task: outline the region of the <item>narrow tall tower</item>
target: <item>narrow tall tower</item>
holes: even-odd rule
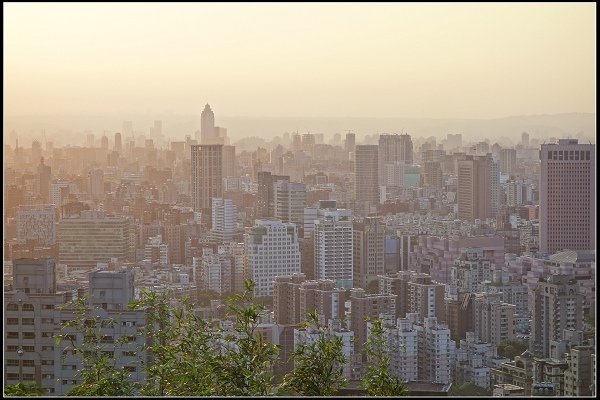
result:
[[[204,109],[201,114],[201,144],[215,144],[211,142],[215,136],[215,129],[214,114],[209,105],[210,104],[206,104]]]

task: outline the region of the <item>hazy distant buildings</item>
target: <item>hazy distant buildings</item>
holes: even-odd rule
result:
[[[223,148],[223,159],[222,157],[223,163],[222,174],[224,178],[231,177],[236,177],[235,164],[235,146],[228,145],[224,145]]]
[[[595,217],[596,191],[595,182],[595,144],[578,144],[578,139],[559,139],[558,144],[543,144],[540,151],[541,167],[540,196],[540,239],[539,244],[541,252],[550,253],[566,250],[592,250],[596,248]]]
[[[222,197],[223,176],[222,172],[223,166],[223,145],[191,145],[191,174],[192,203],[194,211],[199,212],[208,212],[209,216],[213,197]]]

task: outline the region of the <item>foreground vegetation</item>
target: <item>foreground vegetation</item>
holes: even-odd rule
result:
[[[146,309],[146,326],[137,330],[144,338],[144,347],[135,352],[129,351],[135,360],[136,367],[142,368],[146,375],[145,382],[134,382],[130,377],[131,366],[118,367],[116,354],[123,354],[119,351],[107,352],[102,330],[119,322],[91,315],[84,299],[80,298],[64,307],[74,311],[75,318],[63,324],[63,333],[57,337],[56,346],[66,343],[62,358],[70,356],[79,358],[81,368],[77,373],[78,384],[71,388],[67,396],[270,396],[278,395],[333,396],[348,383],[343,376],[343,367],[346,361],[342,351],[342,341],[317,325],[317,313],[310,313],[308,323],[316,334],[316,341],[297,345],[291,356],[295,368],[283,377],[279,384],[274,381],[273,368],[279,353],[279,347],[267,341],[256,331],[265,307],[252,299],[254,283],[247,280],[245,292],[234,295],[227,300],[229,316],[236,321],[232,329],[216,321],[206,320],[197,315],[190,301],[171,302],[168,293],[158,294],[144,290],[140,300],[130,303],[129,309]],[[389,374],[389,360],[384,348],[381,325],[376,322],[372,337],[366,345],[369,363],[361,385],[370,396],[405,395],[403,383]],[[38,388],[35,383],[21,383],[4,388],[7,396],[43,395],[43,389]],[[135,338],[125,336],[111,345],[115,350],[130,349]],[[146,360],[139,358],[140,350],[146,353]],[[77,333],[85,340],[76,341]]]

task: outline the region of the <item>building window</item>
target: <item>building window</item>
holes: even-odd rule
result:
[[[27,304],[23,304],[22,310],[25,311],[34,311],[34,307],[33,304],[25,303]]]
[[[9,303],[7,306],[7,311],[18,311],[18,305],[15,303]]]

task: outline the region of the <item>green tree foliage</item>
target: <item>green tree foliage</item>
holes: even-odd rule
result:
[[[461,385],[457,386],[453,385],[450,390],[449,395],[454,397],[459,396],[469,396],[488,397],[492,396],[492,390],[486,389],[482,387],[476,385],[471,382],[466,382]]]
[[[317,315],[314,311],[309,314],[309,324],[305,325],[305,329],[318,333],[318,339],[312,343],[299,344],[291,355],[295,365],[293,371],[285,376],[280,389],[280,394],[291,394],[305,396],[333,396],[339,389],[347,384],[347,380],[343,376],[343,365],[346,360],[342,353],[343,343],[341,338],[329,335],[323,327],[319,327]]]
[[[13,385],[9,385],[4,388],[4,394],[7,396],[29,397],[34,396],[40,396],[46,394],[46,389],[38,386],[36,382],[32,381],[28,381],[26,382],[20,382]]]
[[[106,337],[103,331],[107,328],[112,328],[116,321],[112,319],[101,318],[100,312],[89,309],[86,298],[80,297],[61,307],[74,312],[74,318],[64,323],[61,329],[64,334],[58,335],[55,343],[58,348],[64,339],[70,344],[64,349],[61,360],[66,360],[68,350],[72,352],[73,356],[81,360],[82,367],[75,376],[82,381],[67,392],[67,396],[133,396],[136,392],[136,385],[129,378],[130,373],[124,369],[116,367],[117,359],[115,355],[114,347],[119,347],[119,342],[113,342]]]
[[[147,351],[150,361],[146,366],[147,379],[142,388],[142,394],[148,396],[204,396],[213,394],[212,389],[212,376],[215,365],[215,357],[210,347],[211,329],[208,323],[195,314],[191,302],[187,299],[176,302],[170,300],[170,292],[158,293],[143,290],[140,301],[134,301],[128,306],[132,309],[146,309],[146,324],[138,333],[144,335],[146,340],[145,350]]]
[[[246,290],[240,294],[235,294],[227,302],[230,311],[236,319],[235,329],[233,333],[224,333],[218,353],[217,364],[218,368],[215,376],[216,394],[223,396],[263,396],[272,394],[273,366],[277,358],[278,348],[273,344],[265,341],[260,333],[256,331],[259,321],[259,316],[266,308],[262,305],[256,305],[252,303],[252,296],[254,289],[254,283],[250,280],[246,280],[245,284]]]
[[[361,381],[361,385],[367,392],[368,396],[402,396],[406,395],[406,390],[404,384],[399,378],[395,377],[390,374],[390,364],[388,352],[388,347],[383,332],[381,320],[375,319],[372,323],[371,330],[365,348],[367,356],[368,362],[365,375]]]
[[[497,352],[499,356],[508,358],[512,360],[516,356],[521,354],[527,349],[529,345],[528,341],[524,340],[504,340],[499,342],[497,348]]]

